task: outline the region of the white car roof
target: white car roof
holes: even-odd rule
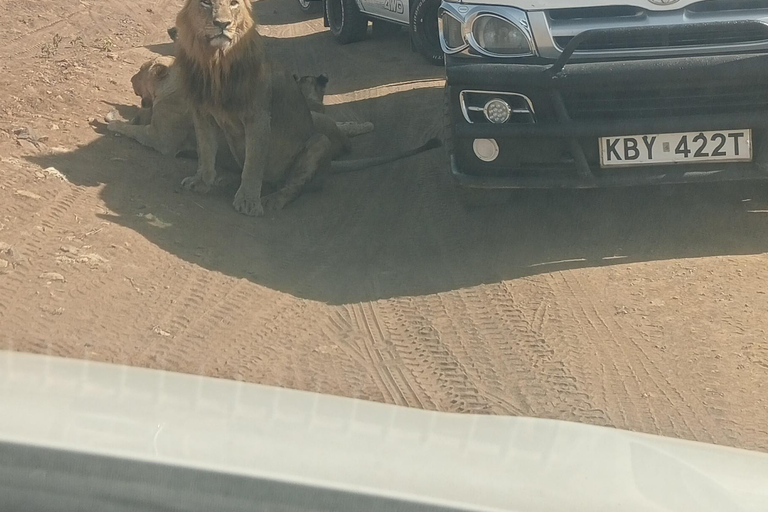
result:
[[[768,454],[563,421],[529,418],[442,413],[245,383],[101,363],[0,351],[0,442],[189,468],[207,469],[234,476],[260,478],[472,511],[567,512],[623,511],[696,512],[748,511],[768,511]]]

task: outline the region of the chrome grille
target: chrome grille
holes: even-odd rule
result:
[[[623,120],[628,119],[672,117],[725,113],[731,114],[757,112],[768,112],[768,88],[761,84],[749,86],[710,86],[690,85],[671,87],[656,87],[643,89],[628,88],[616,89],[600,89],[589,92],[576,92],[563,91],[563,99],[569,114],[575,120]]]
[[[675,27],[671,27],[662,37],[655,33],[643,33],[633,32],[632,34],[606,33],[583,42],[579,47],[581,51],[661,48],[670,47],[697,47],[715,45],[729,45],[741,43],[751,43],[768,41],[768,25],[757,23],[752,23],[735,25],[731,24],[716,25],[693,24]],[[564,49],[573,37],[556,37],[555,41],[559,49]]]
[[[644,8],[632,6],[578,7],[529,12],[529,20],[541,57],[556,59],[573,37],[586,31],[599,30],[603,33],[598,37],[590,38],[583,42],[574,54],[574,59],[581,60],[605,58],[671,56],[728,53],[763,50],[768,51],[768,0],[703,0],[678,9],[664,9]],[[665,37],[658,37],[658,28],[665,28]]]

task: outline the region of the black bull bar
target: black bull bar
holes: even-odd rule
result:
[[[587,186],[596,179],[579,141],[579,137],[621,136],[642,133],[659,133],[768,128],[768,113],[762,112],[716,113],[675,117],[620,120],[571,120],[560,90],[570,87],[599,87],[601,83],[626,83],[636,85],[668,82],[673,76],[694,83],[730,84],[763,83],[768,87],[768,55],[765,51],[739,54],[643,59],[638,58],[619,61],[596,61],[568,64],[579,47],[593,39],[609,36],[626,36],[639,35],[664,38],[681,28],[661,26],[587,30],[572,38],[552,66],[482,62],[459,62],[446,67],[449,86],[478,85],[478,78],[485,87],[509,88],[511,82],[520,87],[534,88],[550,99],[557,123],[525,124],[471,124],[463,122],[455,124],[453,136],[460,139],[489,138],[558,138],[565,141],[575,164],[577,183]],[[768,178],[768,136],[756,139],[756,154],[764,156],[750,165],[734,165],[733,179]],[[452,156],[453,173],[461,181],[470,186],[503,186],[507,183],[505,178],[471,176],[456,172],[455,160]],[[700,23],[696,27],[717,28],[748,28],[760,23],[751,21]],[[518,184],[536,186],[552,180],[525,178]],[[627,176],[626,183],[643,182],[642,178]],[[672,178],[669,182],[682,182],[688,180]],[[611,178],[600,182],[615,181]]]

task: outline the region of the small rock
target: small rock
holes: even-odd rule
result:
[[[53,307],[42,305],[44,306],[40,306],[40,309],[44,312],[54,315],[58,316],[63,314],[65,308],[61,307],[53,308]]]
[[[150,225],[163,229],[172,226],[172,224],[165,222],[158,218],[152,213],[145,214],[138,214],[139,217],[143,217],[147,220]]]
[[[30,128],[26,127],[23,127],[12,130],[17,139],[21,140],[25,140],[35,144],[45,141],[49,138],[46,136],[40,136],[34,131]]]
[[[50,127],[51,130],[56,131],[60,130],[60,128],[58,124],[52,123]]]
[[[63,101],[64,99],[61,95],[57,95],[54,99],[58,101]]]
[[[158,326],[155,326],[151,329],[154,333],[164,337],[170,337],[171,335],[172,334],[162,329]]]
[[[63,181],[68,181],[66,177],[59,170],[54,167],[48,167],[44,169],[43,168],[43,172],[51,176],[59,179]]]
[[[40,279],[44,279],[50,281],[55,281],[64,282],[65,280],[64,276],[58,273],[54,272],[44,272],[46,273],[42,273],[39,277]]]
[[[17,190],[16,189],[15,194],[19,196],[24,197],[31,199],[39,200],[43,198],[37,194],[34,193],[26,190]]]
[[[4,253],[10,251],[12,246],[9,244],[4,242],[0,242],[0,253]]]
[[[92,265],[97,265],[108,262],[108,260],[100,255],[95,253],[86,254],[81,256],[77,258],[77,261],[81,263],[86,263]]]
[[[79,251],[76,247],[69,245],[64,245],[60,247],[60,251],[67,253],[73,254],[77,254]]]
[[[8,268],[9,262],[3,259],[0,259],[0,269]]]
[[[111,52],[106,54],[106,57],[111,60],[116,60],[118,59],[118,55],[115,53]]]

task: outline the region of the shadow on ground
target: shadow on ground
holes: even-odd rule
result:
[[[30,158],[39,165],[56,167],[78,186],[103,186],[102,198],[111,213],[104,218],[138,232],[162,249],[200,266],[300,297],[336,304],[436,293],[562,269],[692,257],[762,253],[768,251],[768,210],[759,199],[747,200],[756,189],[737,185],[681,187],[670,194],[655,188],[592,191],[521,193],[509,204],[467,211],[459,200],[449,178],[442,149],[385,167],[329,179],[322,192],[305,195],[285,210],[257,219],[237,215],[231,207],[234,188],[219,189],[204,197],[178,191],[181,178],[194,172],[194,161],[165,158],[127,139],[105,136],[70,153]],[[294,71],[304,73],[327,72],[332,79],[329,93],[361,90],[378,85],[436,76],[442,72],[407,50],[407,39],[372,40],[341,47],[325,32],[302,37],[270,39],[272,55]],[[328,109],[336,119],[373,120],[377,130],[354,141],[356,155],[373,155],[417,145],[442,131],[442,89],[427,88],[384,95],[355,96],[355,100]],[[276,13],[274,23],[297,15]],[[272,0],[263,0],[257,9],[278,5]]]
[[[306,13],[301,11],[298,5],[298,0],[259,0],[252,3],[254,15],[260,25],[281,25],[299,23],[309,20],[318,19],[322,19],[322,2],[317,2],[316,12]]]
[[[768,251],[768,218],[756,201],[744,201],[744,187],[728,185],[684,187],[667,194],[652,188],[594,191],[521,193],[509,204],[466,211],[451,186],[441,149],[378,169],[330,178],[321,192],[305,195],[286,209],[259,219],[243,217],[230,208],[234,188],[217,189],[206,197],[179,192],[179,181],[195,169],[194,161],[165,158],[124,139],[104,137],[69,154],[33,158],[38,165],[56,167],[77,186],[104,186],[101,197],[112,213],[105,218],[139,232],[161,248],[189,262],[297,296],[337,304],[399,296],[422,295],[561,269],[676,258],[759,253]],[[421,143],[435,126],[441,90],[424,89],[343,105],[373,119],[378,130],[355,141],[361,155]],[[400,126],[400,118],[410,112],[418,117],[406,127]]]

